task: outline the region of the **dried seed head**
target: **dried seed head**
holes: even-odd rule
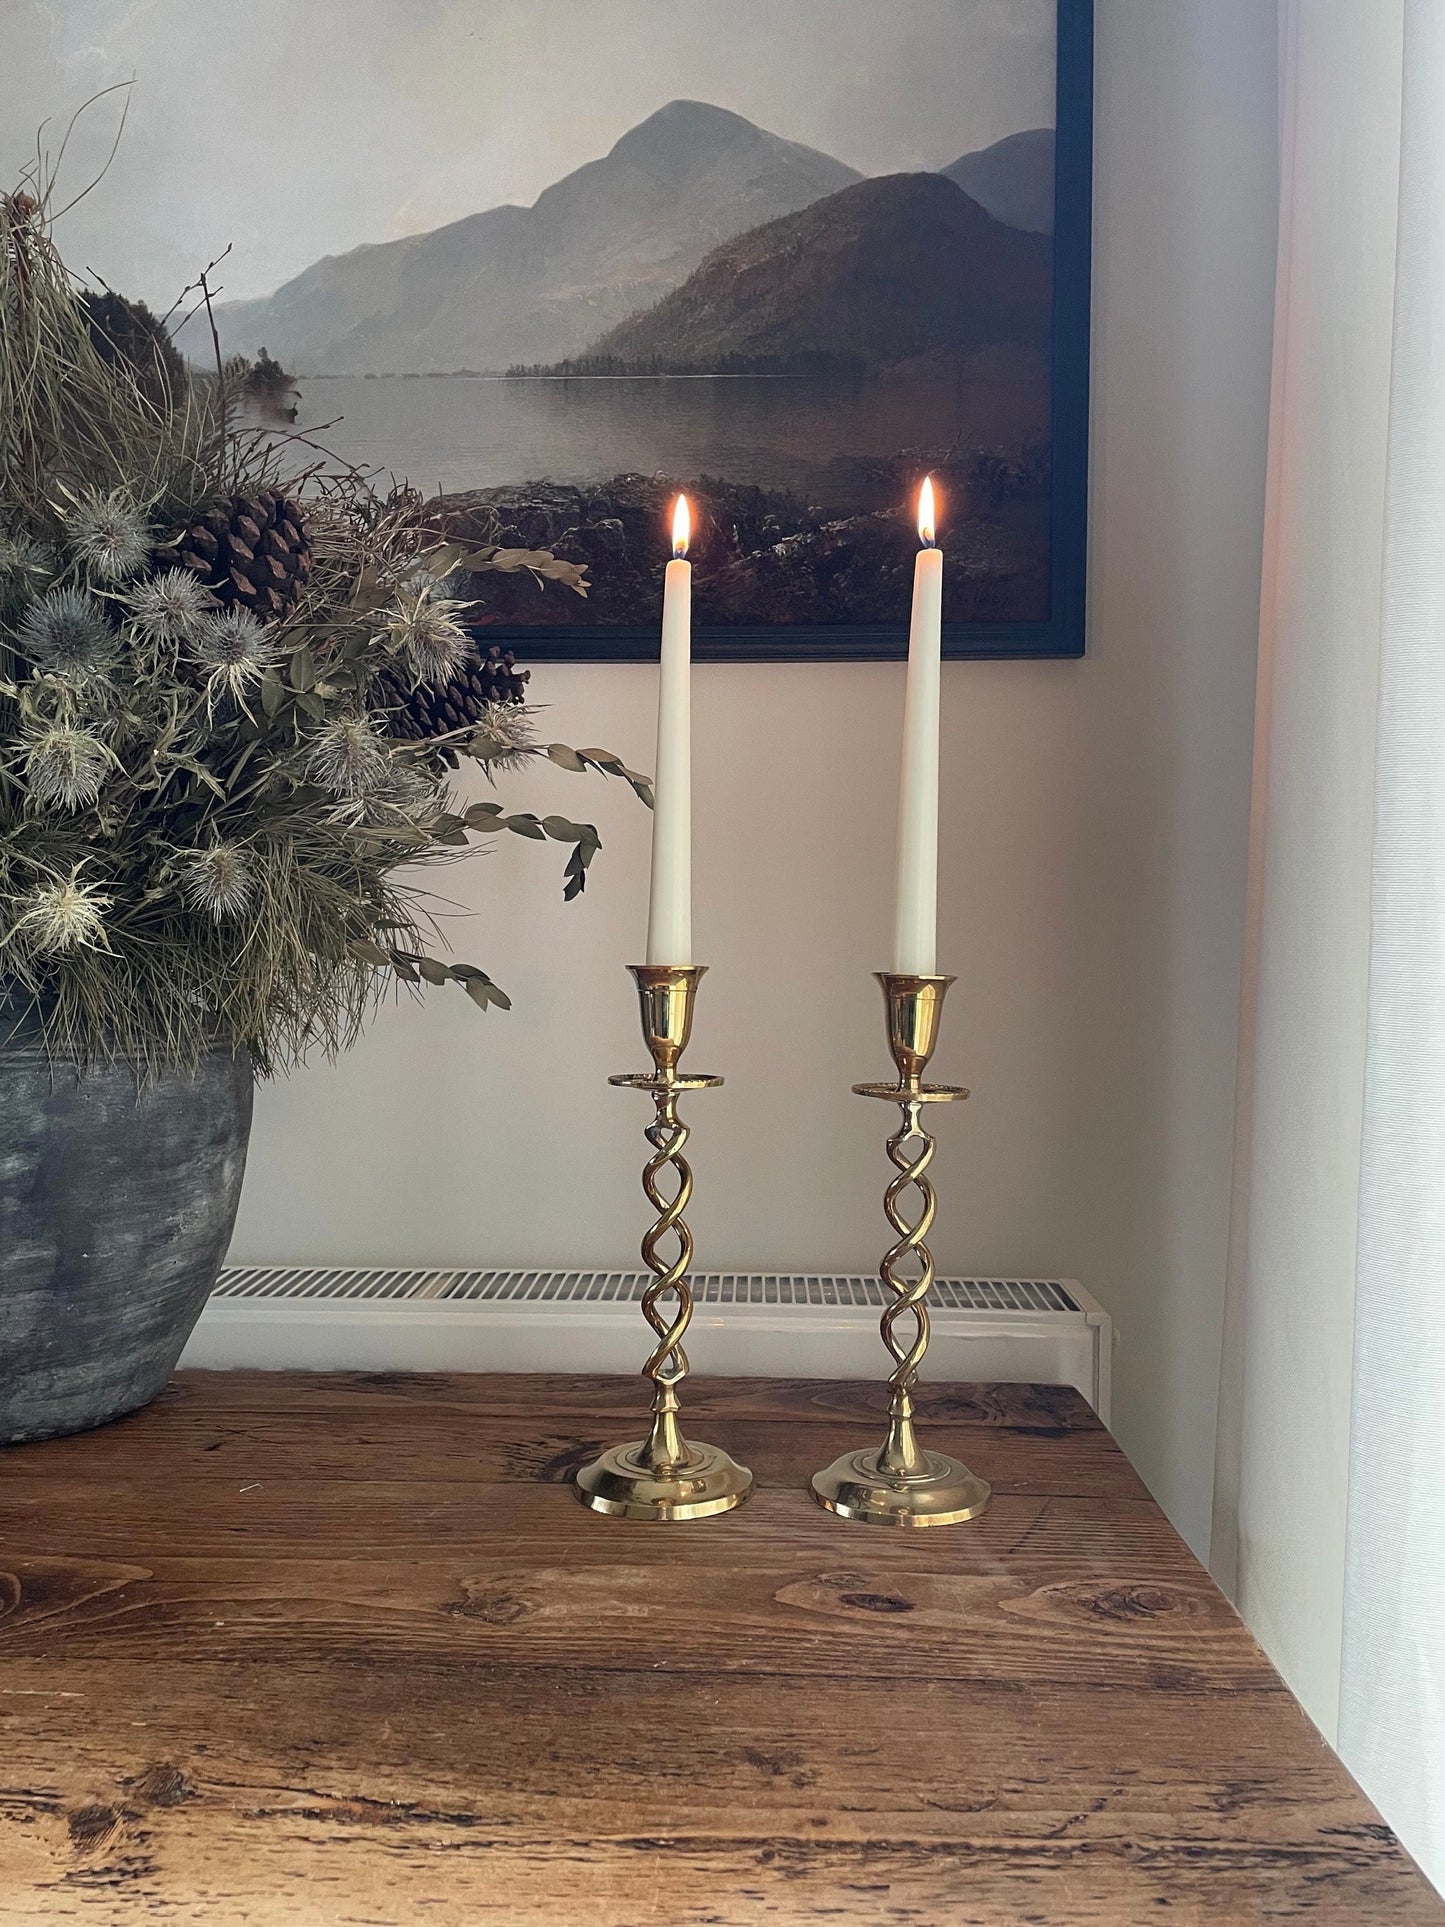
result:
[[[54,574],[54,558],[52,552],[26,535],[0,529],[0,578],[7,580],[17,579],[25,586],[40,584]]]
[[[38,803],[71,811],[90,807],[98,798],[106,770],[114,758],[98,737],[83,729],[53,725],[30,734],[24,744],[24,770],[30,794]]]
[[[537,754],[537,740],[533,712],[520,703],[490,703],[481,708],[475,725],[474,752],[491,770],[507,770],[519,768]]]
[[[371,827],[428,827],[446,807],[445,787],[435,775],[410,756],[388,756],[387,776],[356,803],[355,816]]]
[[[41,593],[55,574],[55,558],[51,551],[24,535],[0,529],[0,618],[12,618],[36,595]]]
[[[365,719],[345,719],[332,724],[313,739],[309,758],[312,775],[318,783],[337,797],[352,801],[364,799],[383,788],[391,775],[391,759],[384,744]]]
[[[210,916],[218,923],[241,918],[249,910],[254,899],[254,883],[250,863],[241,847],[232,843],[217,843],[206,849],[190,853],[180,863],[181,893],[189,908]]]
[[[191,570],[172,568],[161,572],[139,585],[127,599],[127,606],[138,636],[152,645],[180,645],[194,638],[206,620],[216,614],[216,605],[207,588]]]
[[[116,638],[100,601],[85,591],[67,587],[53,588],[27,608],[18,630],[19,648],[39,668],[65,678],[80,679],[103,672],[116,655]]]
[[[119,489],[78,503],[65,520],[70,547],[93,580],[108,584],[120,583],[139,572],[148,562],[151,544],[150,533],[145,513],[125,491]]]
[[[105,915],[113,899],[80,880],[78,864],[65,879],[56,879],[33,890],[26,899],[12,935],[21,935],[33,950],[42,955],[63,956],[85,948],[108,948],[105,935]]]
[[[238,607],[203,618],[186,640],[187,653],[205,669],[211,691],[226,690],[237,696],[259,681],[265,669],[276,660],[277,648],[273,636],[251,612]]]
[[[386,632],[395,647],[404,654],[417,680],[435,687],[444,686],[475,654],[474,646],[456,616],[467,604],[438,595],[433,586],[409,587],[392,610]]]

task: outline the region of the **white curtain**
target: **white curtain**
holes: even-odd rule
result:
[[[1339,1744],[1348,1762],[1437,1883],[1445,1886],[1445,0],[1410,0],[1405,17],[1400,182],[1392,390],[1387,462],[1370,976],[1356,1275],[1354,1362]]]
[[[1436,1883],[1445,1885],[1445,0],[1282,0],[1281,219],[1267,535],[1233,1216],[1212,1562],[1281,1671]]]

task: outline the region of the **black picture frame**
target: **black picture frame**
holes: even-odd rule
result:
[[[1050,614],[1043,621],[944,625],[942,645],[944,659],[1080,658],[1085,654],[1092,205],[1094,0],[1057,0],[1054,242],[1051,335]],[[699,662],[824,662],[903,659],[908,651],[906,623],[893,624],[694,627],[693,658]],[[487,625],[475,630],[479,642],[515,648],[529,664],[656,661],[661,628]]]

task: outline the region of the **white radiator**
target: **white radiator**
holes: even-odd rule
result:
[[[649,1335],[636,1306],[648,1279],[636,1272],[245,1267],[225,1270],[180,1361],[184,1368],[629,1372],[640,1369]],[[887,1294],[876,1276],[701,1272],[692,1277],[696,1308],[686,1343],[693,1370],[702,1375],[767,1375],[870,1379],[881,1376],[886,1361],[877,1322]],[[1113,1324],[1101,1306],[1074,1281],[940,1278],[930,1294],[933,1337],[924,1373],[928,1379],[1072,1384],[1108,1424]]]

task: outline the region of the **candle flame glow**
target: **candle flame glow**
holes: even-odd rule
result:
[[[685,495],[679,495],[675,507],[672,532],[672,550],[675,558],[685,557],[688,549],[690,537],[690,511],[688,501]]]
[[[918,525],[920,540],[927,547],[934,547],[936,520],[934,494],[931,476],[926,476],[920,488],[918,510]]]

